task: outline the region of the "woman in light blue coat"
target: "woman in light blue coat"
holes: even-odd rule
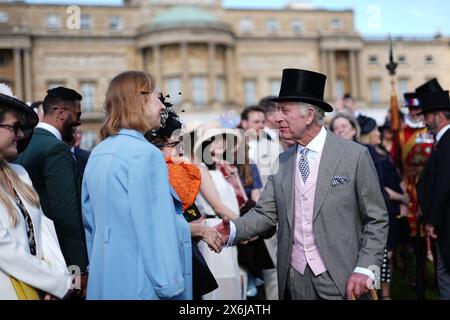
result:
[[[106,119],[101,130],[102,141],[94,148],[87,165],[83,181],[82,198],[83,213],[90,264],[87,294],[87,299],[192,299],[191,241],[189,227],[181,212],[181,205],[175,193],[169,185],[167,166],[160,151],[145,139],[143,133],[151,129],[157,129],[160,125],[160,114],[164,107],[158,97],[152,77],[144,72],[130,71],[119,74],[112,80],[107,91],[105,104]]]

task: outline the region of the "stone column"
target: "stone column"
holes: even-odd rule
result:
[[[359,99],[359,94],[360,96],[359,89],[359,82],[358,69],[356,55],[357,55],[356,51],[352,50],[351,49],[349,53],[350,69],[351,85],[351,89],[352,95],[354,99]]]
[[[226,101],[232,104],[236,101],[235,98],[235,94],[234,75],[235,77],[234,68],[233,49],[231,46],[227,46],[226,49],[226,77],[227,81],[226,88],[227,86],[226,95]]]
[[[183,101],[186,102],[192,102],[191,85],[190,87],[189,70],[188,55],[187,51],[188,49],[188,45],[186,42],[182,42],[180,48],[181,59],[182,77],[182,93]]]
[[[31,50],[32,49],[28,48],[24,50],[24,59],[25,79],[25,100],[31,102],[33,101],[33,97],[32,82],[33,84],[32,77],[31,54]]]
[[[320,68],[322,73],[326,75],[327,75],[327,79],[328,79],[329,74],[328,75],[327,60],[327,51],[323,50],[321,50],[320,53]],[[330,85],[328,82],[329,80],[327,80],[327,85],[326,83],[325,93],[325,97],[326,99],[330,99],[331,95],[330,90]]]
[[[216,48],[214,43],[213,42],[209,42],[208,47],[208,90],[209,94],[208,97],[209,103],[213,103],[216,99],[215,90],[215,80],[216,78],[214,66]]]
[[[330,97],[329,97],[333,102],[336,98],[335,96],[336,92],[335,88],[336,82],[336,69],[335,52],[333,51],[328,51],[328,67],[329,69],[328,80],[330,87]]]
[[[14,49],[14,68],[15,78],[14,95],[20,99],[23,99],[23,76],[21,53],[21,49]]]
[[[161,71],[162,70],[161,65],[161,50],[160,46],[157,44],[153,46],[153,61],[154,65],[152,69],[153,69],[154,75],[157,83],[162,90],[163,86],[162,80],[163,82]],[[148,52],[146,55],[146,61],[148,61]]]

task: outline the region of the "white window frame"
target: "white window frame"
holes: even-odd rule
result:
[[[275,18],[268,18],[266,21],[266,31],[269,33],[278,33],[279,31],[279,21]]]
[[[80,90],[82,97],[81,106],[82,104],[82,111],[87,113],[96,111],[95,110],[96,102],[96,97],[97,85],[95,82],[91,81],[80,82]]]
[[[122,29],[123,27],[123,21],[122,16],[118,15],[110,15],[108,18],[108,29],[111,31],[117,31]]]
[[[281,86],[281,80],[279,79],[271,79],[269,85],[270,83],[270,91],[272,96],[278,96]]]
[[[248,17],[240,19],[239,24],[239,30],[244,33],[249,33],[253,32],[254,28],[253,21],[251,18]]]
[[[83,134],[80,146],[80,148],[88,150],[91,150],[96,144],[98,135],[96,130],[86,130],[88,131],[83,131]]]
[[[342,19],[338,17],[335,17],[330,20],[330,27],[335,30],[339,30],[343,28],[343,23]]]
[[[169,94],[170,96],[169,101],[174,105],[179,105],[182,101],[182,95],[178,94],[181,92],[182,94],[182,82],[181,77],[177,76],[174,76],[166,78],[166,84],[167,92],[164,92],[164,94]]]
[[[225,79],[222,77],[217,77],[215,81],[215,99],[219,102],[225,102]]]
[[[369,83],[370,95],[370,101],[373,103],[380,103],[381,101],[381,79],[370,79]],[[374,84],[378,84],[378,88],[376,88],[375,89]]]
[[[207,80],[206,76],[202,75],[196,75],[198,76],[194,76],[191,78],[192,90],[192,99],[194,104],[198,106],[202,106],[206,105],[208,101],[207,92]]]
[[[9,14],[8,12],[0,11],[0,23],[5,23],[9,22]]]
[[[89,14],[81,14],[80,21],[80,26],[81,30],[91,30],[92,28],[92,16]]]
[[[300,33],[304,31],[304,25],[301,19],[297,18],[295,18],[291,20],[291,27],[293,32],[296,33]]]
[[[51,13],[47,15],[46,21],[46,25],[48,29],[54,29],[52,30],[59,29],[61,26],[61,19],[59,15],[57,14]]]
[[[378,65],[380,63],[379,60],[379,59],[378,55],[372,54],[368,56],[368,63],[371,65]],[[374,58],[376,59],[371,59]]]
[[[245,79],[244,82],[244,101],[246,106],[248,106],[253,105],[257,103],[256,98],[257,94],[256,93],[256,80],[254,79]]]

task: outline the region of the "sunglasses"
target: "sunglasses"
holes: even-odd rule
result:
[[[23,133],[24,130],[28,129],[28,127],[24,125],[19,122],[16,122],[12,124],[0,124],[0,127],[8,129],[14,132],[17,137],[18,134],[20,129]]]

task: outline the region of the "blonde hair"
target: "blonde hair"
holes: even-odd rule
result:
[[[133,129],[143,133],[151,129],[145,105],[150,98],[150,94],[155,90],[155,80],[150,74],[142,71],[126,71],[118,75],[110,82],[105,99],[105,107],[106,117],[101,129],[100,134],[102,140],[110,136],[118,133],[120,129],[124,128],[129,129]]]
[[[17,174],[8,164],[4,159],[0,159],[0,169],[4,174],[11,185],[16,191],[22,199],[33,205],[35,208],[40,208],[39,196],[33,188],[33,187],[22,181]],[[11,221],[11,226],[13,227],[17,226],[18,221],[18,217],[17,212],[14,207],[13,202],[7,191],[7,186],[5,186],[3,180],[0,183],[1,190],[0,191],[0,203],[2,203],[6,209]]]

